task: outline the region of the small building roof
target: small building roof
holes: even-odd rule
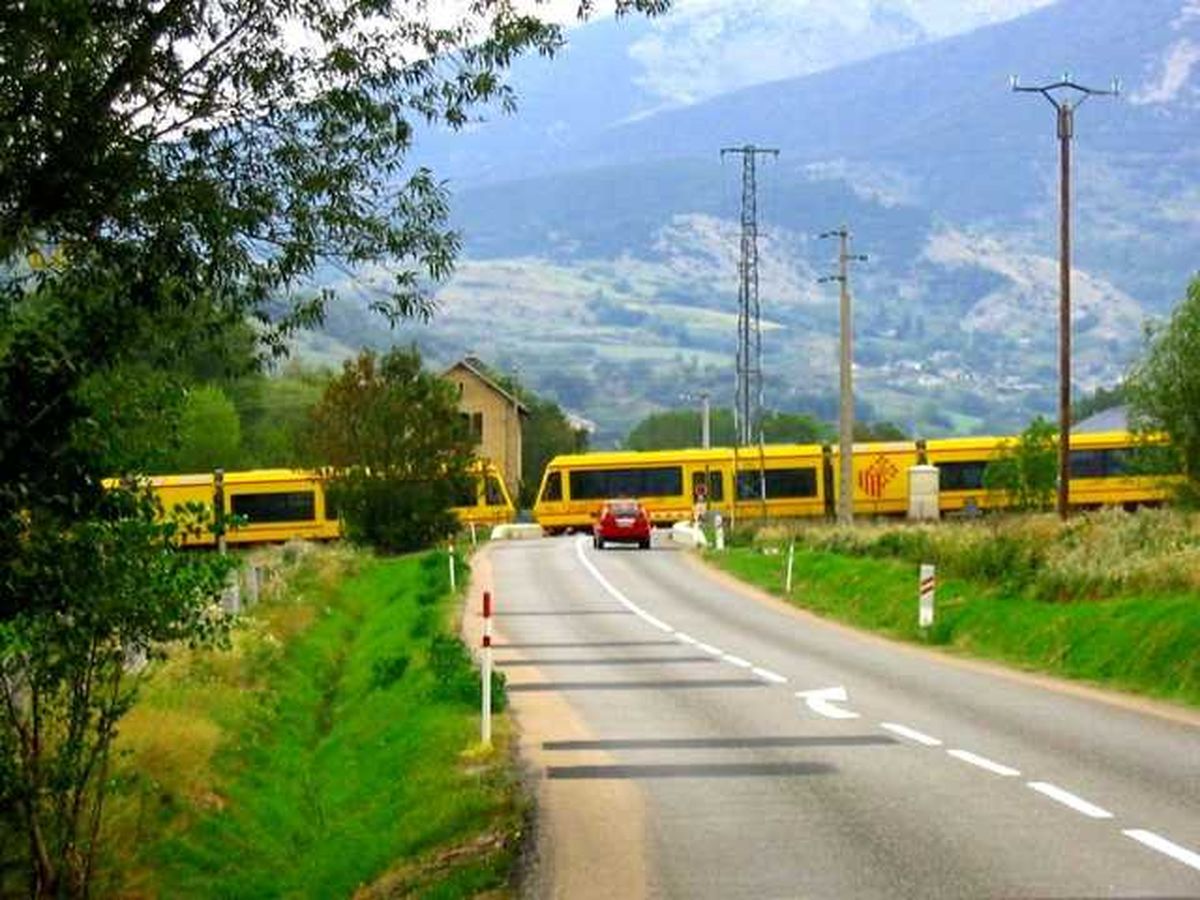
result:
[[[465,356],[446,369],[443,373],[443,377],[447,377],[458,368],[465,369],[485,383],[489,387],[517,407],[519,414],[529,415],[529,408],[515,396],[496,382],[490,373],[487,366],[474,356]]]
[[[1124,431],[1128,431],[1128,408],[1125,404],[1103,410],[1073,425],[1071,429],[1072,433],[1082,433]]]

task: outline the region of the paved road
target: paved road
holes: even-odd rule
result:
[[[570,835],[542,834],[542,856],[559,860],[532,882],[534,895],[575,896],[630,896],[631,877],[645,896],[689,898],[1018,897],[1200,897],[1200,716],[1171,717],[885,642],[764,602],[704,571],[656,536],[655,550],[595,550],[583,539],[567,537],[492,546],[489,556],[497,613],[497,661],[507,675],[519,722],[528,729],[543,802],[574,810],[576,820],[610,823],[580,843]],[[640,857],[621,878],[634,834]]]

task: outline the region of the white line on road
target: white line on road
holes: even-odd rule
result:
[[[695,645],[699,643],[695,638],[685,633],[679,631],[675,631],[674,634],[676,638],[680,641],[688,644]]]
[[[926,746],[941,746],[943,741],[901,724],[887,722],[883,722],[880,727]]]
[[[1001,776],[1011,777],[1020,775],[1020,771],[1010,767],[962,749],[951,749],[946,752],[953,757]]]
[[[779,674],[767,669],[759,667],[752,667],[751,672],[768,682],[776,684],[783,684],[787,683],[787,678]]]
[[[704,643],[698,643],[696,645],[697,649],[715,656],[719,657],[724,655],[724,651],[714,646]]]
[[[748,669],[752,668],[752,663],[742,658],[726,653],[721,656],[724,661],[740,668],[744,668]]]
[[[1028,782],[1028,786],[1034,790],[1087,816],[1097,819],[1106,819],[1114,817],[1112,813],[1073,794],[1051,783],[1034,781]]]
[[[1200,871],[1200,854],[1185,848],[1170,841],[1153,832],[1140,829],[1130,829],[1122,831],[1125,835],[1155,850],[1171,857],[1195,869]]]

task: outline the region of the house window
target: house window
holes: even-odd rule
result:
[[[471,421],[471,435],[473,440],[477,443],[481,443],[483,439],[483,416],[482,412],[477,412],[472,414]]]

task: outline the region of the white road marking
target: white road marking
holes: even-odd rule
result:
[[[1153,832],[1140,829],[1130,829],[1121,832],[1127,836],[1155,850],[1171,857],[1195,869],[1200,871],[1200,854],[1176,844],[1169,840]]]
[[[749,661],[725,652],[719,648],[702,642],[691,636],[674,628],[646,611],[630,600],[605,577],[584,553],[585,538],[581,538],[575,542],[576,554],[582,564],[611,597],[617,600],[621,605],[654,627],[671,634],[679,641],[696,646],[700,650],[740,668],[750,669],[766,681],[778,684],[786,683],[786,678],[764,669],[757,668]],[[858,717],[853,713],[847,714],[841,710],[835,710],[839,714],[830,717]]]
[[[901,724],[887,722],[883,722],[880,727],[926,746],[941,746],[943,741]]]
[[[1020,771],[1010,767],[962,749],[951,749],[946,752],[953,757],[1001,776],[1012,777],[1020,775]]]
[[[635,611],[637,615],[649,624],[658,629],[664,632],[669,633],[673,632],[673,628],[661,620],[639,609]]]
[[[1114,817],[1112,813],[1057,786],[1046,782],[1028,782],[1028,786],[1034,790],[1087,816],[1097,819],[1106,819]]]
[[[767,669],[755,666],[751,668],[752,673],[769,682],[776,684],[783,684],[787,683],[787,678],[779,674]]]
[[[845,702],[849,699],[845,689],[842,685],[828,688],[797,692],[796,696],[804,700],[809,709],[823,716],[834,719],[850,719],[859,718],[859,714],[833,705],[832,701]]]

